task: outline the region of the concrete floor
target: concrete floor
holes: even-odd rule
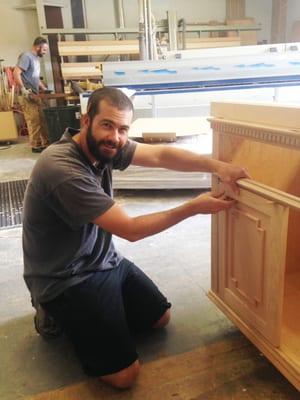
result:
[[[210,216],[204,215],[189,219],[162,233],[135,243],[129,243],[116,237],[115,242],[124,255],[131,259],[145,271],[158,285],[172,303],[172,320],[167,329],[148,336],[137,338],[137,346],[142,362],[180,353],[214,343],[227,337],[242,335],[205,296],[210,284]],[[32,322],[33,314],[28,293],[22,278],[21,228],[0,229],[0,300],[0,400],[14,400],[81,381],[85,378],[69,344],[64,337],[48,344],[36,334]],[[192,191],[118,191],[115,198],[133,215],[152,212],[175,206],[196,194]],[[24,179],[28,177],[31,169],[39,155],[32,154],[25,140],[23,140],[7,149],[0,150],[0,180]],[[296,399],[298,394],[284,378],[265,359],[267,373],[264,378],[269,386],[274,379],[282,381],[283,399]]]

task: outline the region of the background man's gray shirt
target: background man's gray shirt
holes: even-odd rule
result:
[[[112,168],[123,170],[130,164],[137,144],[129,140],[111,164],[102,169],[95,168],[86,157],[77,143],[72,140],[70,133],[66,132],[60,141],[49,146],[40,156],[33,170],[26,190],[23,214],[23,234],[24,278],[35,303],[47,302],[53,299],[69,287],[74,285],[86,279],[96,271],[117,267],[122,258],[115,248],[112,239],[112,235],[90,222],[108,210],[114,203],[112,192]]]
[[[22,69],[23,72],[21,74],[22,81],[26,89],[31,89],[35,93],[39,93],[40,73],[40,64],[39,57],[31,52],[25,52],[20,55],[18,59],[17,66]]]

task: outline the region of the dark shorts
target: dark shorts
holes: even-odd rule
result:
[[[91,277],[79,284],[68,289],[54,300],[42,305],[62,326],[74,345],[77,354],[86,373],[91,376],[102,376],[114,373],[128,367],[138,358],[132,333],[150,329],[154,323],[160,319],[165,312],[171,305],[151,280],[136,266],[124,258],[118,267],[110,270],[97,272]]]

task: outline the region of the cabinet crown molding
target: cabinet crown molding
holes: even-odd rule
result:
[[[213,131],[217,133],[229,135],[233,135],[247,137],[251,138],[253,140],[260,141],[281,146],[294,148],[300,149],[300,130],[292,129],[283,129],[276,127],[265,125],[255,124],[238,121],[228,120],[221,118],[209,118]]]

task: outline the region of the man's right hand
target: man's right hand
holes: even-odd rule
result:
[[[236,200],[231,199],[224,196],[224,193],[218,194],[212,194],[211,192],[207,192],[200,195],[195,198],[191,201],[195,210],[197,214],[214,214],[221,211],[227,210],[233,206],[236,202]]]
[[[21,91],[22,96],[28,100],[31,100],[32,91],[29,89],[25,89],[27,88],[23,87],[22,86]]]

